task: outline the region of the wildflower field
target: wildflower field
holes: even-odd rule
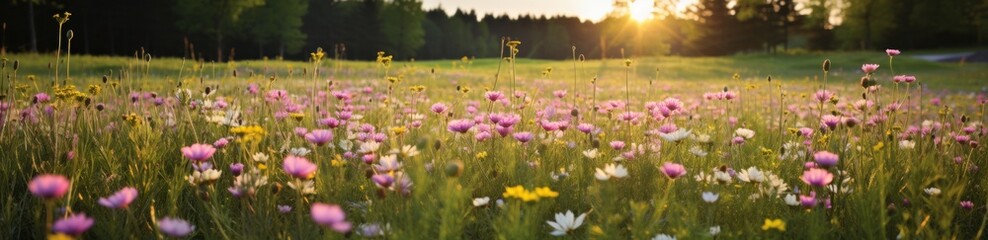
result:
[[[558,237],[581,239],[983,239],[988,216],[985,168],[987,164],[985,110],[988,66],[983,63],[934,63],[913,59],[908,52],[889,51],[705,58],[662,57],[583,61],[577,49],[570,60],[550,61],[515,58],[517,42],[507,42],[505,58],[438,61],[395,61],[385,52],[372,62],[339,61],[319,50],[306,62],[268,60],[216,63],[170,58],[160,59],[139,51],[132,57],[5,55],[0,90],[0,236],[12,239],[160,239],[327,239],[360,238],[415,239],[548,239]]]

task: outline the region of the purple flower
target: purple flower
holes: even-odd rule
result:
[[[322,129],[318,129],[305,134],[305,139],[311,143],[318,146],[322,146],[332,141],[334,137],[332,131]]]
[[[277,209],[279,213],[289,213],[292,209],[292,207],[288,205],[277,205]]]
[[[498,91],[487,91],[485,94],[485,96],[489,101],[494,102],[495,102],[503,98],[504,98],[504,94]]]
[[[811,191],[811,194],[807,196],[808,195],[800,195],[799,197],[799,201],[802,206],[806,208],[811,208],[815,207],[817,203],[817,199],[815,197],[815,193]]]
[[[331,228],[331,229],[340,233],[344,233],[349,232],[352,226],[345,218],[345,213],[339,205],[332,204],[314,203],[311,207],[311,213],[313,221],[320,225]]]
[[[513,134],[513,137],[518,141],[522,143],[526,143],[532,140],[534,136],[532,133],[528,132],[521,132]]]
[[[175,218],[165,217],[157,221],[157,227],[159,231],[166,235],[170,237],[179,238],[187,236],[190,233],[195,230],[195,226],[190,224],[186,221],[181,219]]]
[[[611,141],[609,144],[612,148],[616,150],[620,150],[624,148],[625,147],[625,143],[622,141]]]
[[[826,170],[818,168],[814,168],[809,170],[805,171],[801,177],[802,181],[812,186],[822,187],[830,184],[833,180],[834,176]]]
[[[974,207],[974,203],[971,201],[961,201],[960,204],[961,208],[968,210],[972,209]]]
[[[374,183],[379,187],[383,188],[387,188],[391,186],[394,181],[394,179],[391,175],[387,174],[376,174],[371,177],[371,178]]]
[[[686,170],[683,165],[675,163],[669,162],[665,162],[661,168],[660,166],[660,169],[665,175],[671,179],[675,179],[681,176],[686,174]]]
[[[232,174],[234,177],[239,176],[241,175],[244,169],[244,165],[241,163],[234,163],[230,165],[230,170]]]
[[[108,208],[119,209],[126,208],[135,200],[138,195],[138,191],[132,187],[125,187],[112,195],[98,200],[99,204],[103,206]]]
[[[832,130],[836,129],[836,128],[841,122],[841,121],[840,117],[832,115],[825,115],[821,117],[821,125],[822,125]]]
[[[205,161],[209,158],[215,153],[216,149],[212,145],[204,144],[193,144],[190,146],[181,148],[181,151],[185,157],[193,161],[200,162]]]
[[[447,129],[452,132],[464,133],[468,131],[473,127],[475,123],[473,120],[469,119],[456,119],[458,120],[453,120],[448,123],[448,125]]]
[[[577,130],[578,130],[581,132],[588,134],[592,131],[593,131],[594,127],[592,124],[586,123],[582,123],[577,126]]]
[[[53,199],[60,198],[66,194],[70,186],[69,180],[63,176],[51,174],[46,174],[35,177],[29,184],[29,191],[34,195],[46,199]]]
[[[84,214],[80,213],[56,221],[52,226],[52,231],[57,233],[61,233],[73,236],[78,236],[86,231],[94,224],[94,220],[88,217]]]
[[[38,93],[34,95],[33,99],[33,103],[37,104],[38,103],[44,103],[49,101],[50,100],[50,96],[48,94],[41,92],[43,93]]]
[[[308,129],[304,127],[298,127],[294,128],[294,133],[298,136],[304,137],[308,132]]]
[[[821,151],[814,154],[814,159],[820,166],[827,167],[831,167],[836,166],[839,160],[839,156],[836,154],[826,151]]]
[[[443,113],[448,110],[448,106],[446,104],[442,103],[435,103],[430,108],[432,112],[439,114]]]
[[[306,159],[301,157],[289,156],[285,159],[284,159],[282,167],[284,172],[289,175],[301,179],[311,179],[314,175],[317,169],[317,165],[310,162]]]

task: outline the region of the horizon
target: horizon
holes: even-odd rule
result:
[[[458,9],[466,12],[475,11],[479,19],[488,14],[495,16],[507,15],[511,18],[516,18],[527,15],[536,17],[543,16],[552,17],[557,16],[576,17],[583,21],[599,22],[604,19],[614,10],[613,1],[609,0],[508,0],[494,2],[488,1],[453,0],[422,0],[422,9],[427,10],[440,8],[450,15],[454,14]],[[661,10],[655,7],[656,0],[631,0],[629,11],[633,18],[640,21],[653,18],[653,12]],[[696,4],[697,0],[659,0],[673,8],[672,14],[682,15],[690,5]]]

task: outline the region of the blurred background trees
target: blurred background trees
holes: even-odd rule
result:
[[[521,40],[521,57],[559,59],[571,57],[571,46],[589,58],[620,58],[622,48],[627,57],[660,55],[711,56],[750,52],[775,53],[797,50],[871,50],[887,48],[907,49],[984,46],[988,41],[988,1],[980,0],[699,0],[682,13],[674,10],[675,0],[655,0],[655,11],[649,20],[633,19],[628,8],[635,0],[613,0],[614,10],[603,19],[593,22],[570,16],[534,16],[480,15],[472,10],[457,10],[449,14],[444,9],[423,9],[419,0],[106,0],[0,0],[0,21],[7,24],[3,41],[8,52],[52,51],[57,39],[51,14],[67,11],[74,13],[66,27],[76,33],[76,52],[103,55],[129,55],[143,49],[156,55],[194,57],[212,61],[244,58],[281,57],[305,60],[308,51],[320,47],[330,50],[341,44],[345,46],[344,59],[373,59],[378,51],[385,51],[399,59],[458,59],[464,56],[482,58],[499,56],[501,38]]]

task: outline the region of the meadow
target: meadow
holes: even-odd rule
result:
[[[156,58],[140,51],[132,57],[20,54],[4,56],[0,104],[0,206],[0,235],[16,239],[332,239],[355,238],[418,239],[767,239],[982,239],[988,218],[986,176],[979,168],[987,164],[985,114],[988,65],[981,63],[936,63],[913,59],[908,52],[837,52],[697,58],[675,57],[556,61],[512,58],[433,61],[394,61],[384,52],[374,61],[340,61],[316,51],[310,61],[255,60],[214,63],[175,58]]]

